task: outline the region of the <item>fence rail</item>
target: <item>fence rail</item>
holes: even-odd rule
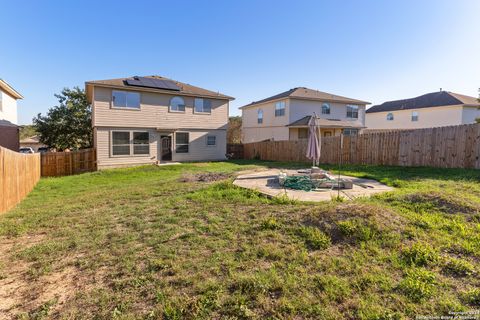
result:
[[[0,213],[6,212],[14,207],[32,190],[40,178],[40,154],[22,154],[0,147]]]
[[[52,152],[42,153],[41,158],[41,175],[47,177],[61,176],[77,174],[96,170],[96,154],[95,149],[91,148],[92,149],[86,149],[69,152]]]
[[[340,162],[348,164],[361,164],[407,166],[425,166],[447,168],[475,168],[480,169],[480,124],[463,125],[423,129],[367,133],[356,136],[343,136],[343,147],[341,147],[341,137],[322,137],[320,163],[335,164]],[[307,145],[307,140],[297,141],[273,141],[250,143],[244,145],[244,155],[246,159],[258,158],[264,160],[306,162],[310,161],[305,157]]]

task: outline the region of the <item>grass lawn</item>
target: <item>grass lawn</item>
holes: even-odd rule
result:
[[[480,171],[470,170],[353,166],[345,167],[345,174],[376,179],[397,188],[394,192],[378,195],[368,199],[319,203],[295,203],[282,198],[267,199],[254,192],[234,187],[228,175],[240,170],[285,165],[280,163],[238,161],[234,162],[202,163],[160,167],[150,166],[97,172],[74,176],[42,179],[32,193],[15,209],[0,217],[0,318],[39,319],[45,318],[72,319],[406,319],[421,315],[446,315],[450,311],[478,310],[480,304]],[[222,181],[201,182],[191,178],[206,171],[228,174]]]

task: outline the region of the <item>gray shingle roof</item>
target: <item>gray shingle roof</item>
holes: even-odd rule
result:
[[[472,97],[450,92],[446,91],[439,91],[437,92],[429,93],[413,98],[385,102],[379,105],[376,105],[366,110],[366,113],[385,112],[400,110],[418,109],[423,108],[465,104],[470,105],[480,105],[477,98]]]
[[[320,128],[365,128],[358,123],[359,122],[351,121],[347,121],[334,119],[330,119],[318,118],[317,116],[317,123]],[[308,126],[308,124],[312,116],[306,116],[302,118],[287,125],[289,127],[303,127]]]
[[[297,87],[286,91],[270,97],[257,101],[255,101],[240,108],[243,108],[263,103],[280,99],[285,98],[292,98],[310,100],[315,100],[329,102],[335,102],[356,104],[360,104],[362,105],[371,103],[365,101],[349,98],[328,93],[324,92],[303,87]]]
[[[180,87],[180,91],[171,91],[153,88],[141,88],[129,85],[126,84],[126,80],[133,80],[134,77],[123,78],[104,80],[100,80],[90,81],[86,82],[86,86],[91,85],[104,86],[124,88],[133,89],[141,89],[142,91],[163,92],[167,92],[171,94],[173,92],[177,92],[181,94],[198,95],[198,96],[215,98],[219,99],[223,99],[234,100],[234,98],[223,94],[205,89],[181,82],[163,77],[154,75],[152,76],[145,76],[143,77],[164,80],[168,80],[173,81],[176,85]]]

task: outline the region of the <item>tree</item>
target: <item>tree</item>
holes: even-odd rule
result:
[[[60,94],[54,94],[60,105],[50,108],[44,117],[40,113],[32,120],[40,137],[40,141],[48,146],[59,150],[87,148],[92,146],[93,142],[93,138],[91,118],[91,106],[88,104],[86,95],[84,90],[77,87],[72,88],[74,89],[64,88]]]
[[[240,143],[241,143],[241,136],[242,132],[241,131],[242,123],[242,119],[239,115],[234,117],[230,117],[229,120],[228,128],[227,133],[227,143],[231,144]]]

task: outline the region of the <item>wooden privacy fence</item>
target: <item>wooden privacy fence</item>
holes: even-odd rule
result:
[[[91,148],[92,149],[86,149],[68,152],[49,152],[41,154],[41,175],[47,177],[71,175],[85,172],[94,171],[96,170],[96,154],[95,149]]]
[[[227,144],[227,155],[229,155],[230,159],[243,159],[244,157],[244,145],[242,144]]]
[[[341,137],[322,137],[320,163],[331,164],[336,164],[340,162],[348,164],[360,164],[406,166],[425,166],[447,168],[475,168],[480,169],[480,124],[465,125],[398,131],[379,132],[362,134],[357,136],[343,136],[343,148],[341,148]],[[273,141],[250,143],[244,145],[244,154],[246,159],[258,158],[262,160],[310,162],[306,157],[307,139],[297,141]]]
[[[0,147],[0,213],[8,211],[21,201],[34,187],[40,178],[40,154],[22,154]]]

